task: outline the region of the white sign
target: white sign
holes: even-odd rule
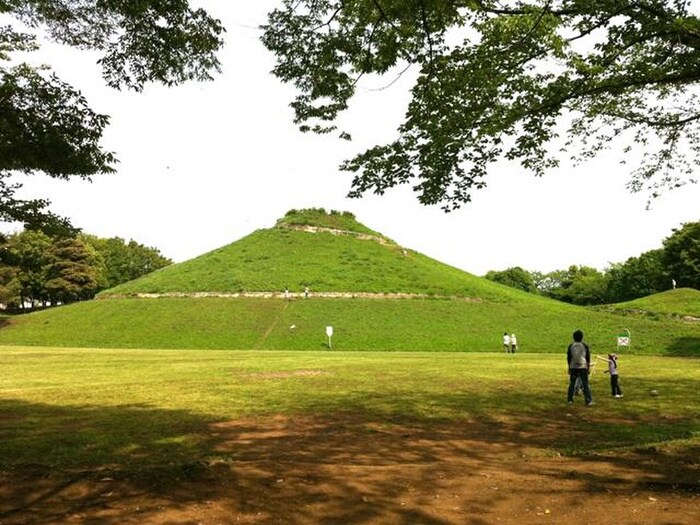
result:
[[[331,336],[332,338],[333,332],[333,327],[331,326],[326,326],[326,334],[328,338],[328,348],[331,349],[332,347]]]
[[[618,349],[621,347],[626,347],[629,349],[631,346],[631,334],[629,330],[625,328],[624,331],[627,333],[618,333],[617,338],[617,345]]]

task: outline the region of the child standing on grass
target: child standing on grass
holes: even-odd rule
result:
[[[604,372],[610,374],[611,394],[614,398],[619,398],[623,397],[623,395],[619,383],[618,365],[617,364],[618,356],[614,353],[610,353],[607,358],[597,356],[598,358],[608,362],[608,370]]]

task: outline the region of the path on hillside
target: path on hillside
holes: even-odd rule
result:
[[[245,292],[203,292],[175,292],[153,293],[113,294],[102,294],[96,299],[135,298],[153,299],[164,298],[254,298],[291,300],[296,299],[334,298],[399,299],[445,299],[472,302],[482,302],[482,298],[456,296],[452,295],[406,293],[398,292],[379,293],[365,292],[340,292],[336,291],[322,292],[311,292],[307,295],[303,292],[296,293],[292,292],[257,291]]]
[[[294,300],[310,300],[314,298],[371,299],[409,300],[414,299],[436,299],[479,303],[484,302],[483,298],[435,294],[404,293],[398,292],[381,293],[363,292],[310,292],[307,296],[304,292],[294,293],[296,292],[252,291],[250,292],[174,292],[152,293],[116,294],[103,294],[95,298],[98,300],[130,298],[148,299],[169,298],[248,298]],[[611,308],[606,310],[613,314],[662,315],[668,317],[677,318],[686,323],[700,323],[700,318],[693,316],[668,313],[661,313],[630,309],[620,310]]]
[[[258,341],[253,348],[257,350],[261,349],[269,336],[273,331],[278,324],[280,320],[284,317],[284,313],[287,309],[289,305],[288,301],[283,305],[282,315],[276,316],[275,317],[270,325]]]

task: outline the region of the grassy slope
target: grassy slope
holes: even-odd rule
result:
[[[644,312],[684,316],[690,316],[700,318],[700,291],[690,288],[680,288],[682,289],[670,290],[649,296],[631,301],[612,305],[612,307],[618,309],[639,310]]]
[[[180,292],[203,292],[280,291],[287,287],[294,292],[301,292],[306,285],[314,292],[359,292],[380,293],[395,292],[472,297],[503,301],[517,300],[523,296],[515,290],[495,284],[411,251],[405,256],[398,246],[381,244],[372,240],[361,240],[351,236],[330,234],[326,232],[312,233],[276,228],[258,231],[231,244],[188,261],[165,268],[105,292],[101,296],[120,294]]]
[[[632,332],[632,352],[640,354],[699,355],[700,335],[697,325],[669,317],[623,316],[542,300],[505,302],[475,302],[433,299],[393,300],[359,299],[257,299],[186,298],[132,299],[91,301],[17,317],[0,332],[0,344],[116,348],[269,349],[318,350],[326,346],[325,326],[334,326],[333,348],[339,350],[501,351],[501,334],[506,330],[517,333],[522,352],[562,352],[575,328],[582,328],[594,352],[605,353],[615,349],[615,336],[624,327]]]

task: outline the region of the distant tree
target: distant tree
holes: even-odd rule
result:
[[[533,283],[538,292],[543,295],[549,295],[550,291],[561,286],[561,283],[567,273],[566,271],[558,270],[547,273],[536,271],[531,272]]]
[[[5,264],[14,268],[13,272],[7,271],[7,276],[14,276],[14,283],[12,280],[6,283],[18,292],[17,303],[22,309],[27,302],[32,305],[44,303],[47,299],[45,290],[46,274],[46,266],[50,259],[51,238],[43,232],[27,230],[22,232],[8,236],[3,253]]]
[[[594,268],[585,267],[579,267],[579,271],[574,276],[571,285],[568,289],[568,294],[572,303],[579,305],[597,305],[607,303],[607,279],[604,273]]]
[[[189,80],[206,80],[211,78],[211,72],[220,70],[215,54],[222,45],[222,25],[201,9],[190,9],[187,0],[144,0],[134,1],[98,0],[0,0],[0,13],[14,22],[0,27],[0,221],[16,221],[51,233],[71,231],[70,223],[47,210],[49,202],[45,199],[23,200],[16,196],[16,190],[21,187],[13,175],[38,173],[61,179],[73,177],[85,178],[113,171],[116,160],[113,153],[102,150],[100,140],[110,117],[94,112],[80,92],[45,69],[21,62],[21,53],[36,51],[39,47],[37,33],[56,42],[84,50],[96,50],[102,55],[99,61],[106,84],[116,89],[127,88],[139,91],[149,82],[158,82],[170,86]]]
[[[172,264],[172,260],[163,256],[157,248],[147,247],[131,239],[128,243],[123,239],[118,237],[106,239],[82,233],[79,237],[87,244],[93,247],[99,258],[100,275],[99,280],[101,289],[113,287],[117,285],[137,278],[156,270]]]
[[[538,291],[531,275],[528,271],[516,266],[502,271],[489,271],[484,277],[490,280],[531,293]]]
[[[578,266],[571,266],[566,270],[558,270],[547,274],[549,279],[547,288],[542,292],[546,295],[551,298],[565,302],[571,303],[572,300],[568,290],[571,286],[573,281],[573,276],[578,270]]]
[[[663,251],[659,249],[646,251],[637,257],[632,257],[623,263],[611,265],[607,270],[608,282],[607,302],[613,303],[627,301],[660,292],[671,287],[671,282],[662,261]]]
[[[19,284],[17,280],[18,269],[14,263],[14,258],[9,245],[9,238],[7,235],[0,233],[0,304],[3,309],[14,308],[19,305],[20,295]]]
[[[53,242],[50,251],[50,258],[46,268],[46,280],[44,287],[47,296],[54,304],[58,302],[69,303],[92,298],[98,289],[97,272],[94,262],[94,251],[84,244],[79,238],[60,238]]]
[[[597,269],[591,267],[571,265],[568,270],[556,273],[559,284],[553,286],[545,293],[550,297],[565,302],[580,305],[585,305],[602,304],[606,302],[607,294],[607,284],[605,275]]]
[[[17,279],[18,270],[15,266],[9,265],[0,260],[0,305],[4,308],[13,308],[19,306],[20,296],[20,292],[19,283]]]
[[[343,164],[342,169],[355,174],[351,196],[372,192],[380,194],[397,185],[410,184],[423,204],[441,204],[447,210],[470,201],[474,191],[484,187],[491,166],[502,159],[519,161],[525,171],[540,175],[558,166],[560,150],[581,159],[593,157],[613,143],[619,145],[627,160],[636,159],[629,187],[632,191],[645,189],[653,196],[666,188],[676,187],[692,177],[700,158],[700,115],[696,90],[700,77],[700,23],[692,3],[684,0],[523,0],[511,2],[498,0],[283,0],[282,7],[271,12],[261,40],[278,57],[273,74],[296,87],[297,95],[291,105],[302,132],[333,133],[339,113],[347,109],[363,75],[387,76],[392,81],[413,66],[416,78],[404,119],[393,142],[369,148]],[[350,138],[343,129],[338,136]]]
[[[651,250],[630,258],[623,263],[612,263],[603,273],[594,268],[573,265],[566,270],[557,270],[549,273],[535,272],[529,273],[535,288],[542,294],[558,300],[574,304],[587,305],[624,302],[654,294],[671,288],[674,278],[678,287],[692,287],[700,290],[700,222],[684,224],[663,241],[663,248]],[[489,272],[486,277],[507,284],[507,278],[498,272]]]
[[[92,235],[82,234],[78,237],[51,237],[40,231],[26,230],[22,232],[0,237],[0,303],[13,307],[27,303],[34,305],[59,302],[65,303],[92,298],[97,291],[134,279],[171,263],[170,259],[163,257],[157,249],[144,246],[132,240],[127,243],[121,238],[102,239]]]
[[[663,251],[661,257],[661,262],[664,266],[667,277],[666,282],[666,287],[670,286],[671,278],[675,279],[679,287],[690,287],[700,290],[700,221],[684,224],[678,229],[674,229],[672,234],[663,241]]]

